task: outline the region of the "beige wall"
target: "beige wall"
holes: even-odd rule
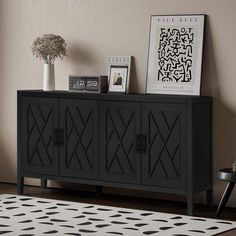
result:
[[[56,89],[68,89],[68,74],[98,75],[107,73],[106,60],[107,55],[133,55],[135,59],[135,71],[132,83],[132,91],[144,93],[145,89],[149,32],[149,17],[153,14],[163,14],[204,13],[208,15],[206,30],[203,76],[203,94],[215,96],[214,113],[214,170],[230,165],[232,158],[236,157],[236,94],[235,90],[236,84],[235,70],[236,66],[236,48],[235,44],[236,34],[236,0],[231,0],[102,0],[0,0],[0,131],[0,181],[11,182],[16,182],[16,89],[42,89],[42,81],[43,63],[32,56],[30,48],[34,39],[45,33],[52,33],[59,34],[64,37],[68,45],[68,57],[62,61],[56,61]],[[214,199],[216,204],[225,185],[215,179],[214,188]],[[236,206],[236,193],[229,204]],[[201,202],[204,197],[200,197]]]

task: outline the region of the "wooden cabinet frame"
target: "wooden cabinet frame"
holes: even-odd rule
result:
[[[41,179],[42,187],[46,187],[48,180],[72,182],[95,185],[100,192],[102,186],[116,187],[167,193],[187,195],[188,214],[193,214],[194,193],[206,191],[207,203],[211,204],[212,198],[212,105],[213,101],[212,97],[160,95],[114,94],[84,94],[61,91],[44,92],[35,90],[26,90],[18,92],[18,111],[17,115],[18,133],[18,194],[23,193],[24,177],[37,178]]]

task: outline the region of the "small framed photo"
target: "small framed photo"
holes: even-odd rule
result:
[[[132,56],[110,56],[109,55],[108,60],[109,88],[109,92],[117,92],[128,93],[129,91],[130,80],[131,62]]]
[[[110,67],[109,82],[109,92],[121,92],[125,93],[126,89],[127,80],[128,72],[128,67],[126,66],[112,66]]]
[[[201,75],[202,58],[203,46],[204,26],[205,15],[168,15],[164,16],[151,16],[150,31],[148,65],[147,78],[147,86],[146,91],[147,93],[166,94],[192,95],[200,95]]]

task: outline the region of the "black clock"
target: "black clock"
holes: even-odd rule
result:
[[[69,76],[69,91],[76,92],[88,92],[103,93],[107,92],[108,88],[108,77],[106,76]]]

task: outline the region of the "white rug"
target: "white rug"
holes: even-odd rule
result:
[[[23,236],[29,236],[34,235],[38,236],[45,235],[72,235],[76,236],[81,235],[90,235],[103,236],[108,235],[112,236],[117,235],[135,236],[142,235],[155,235],[168,236],[173,235],[184,236],[189,235],[193,236],[198,235],[205,235],[210,236],[236,228],[236,222],[226,221],[218,219],[211,219],[170,214],[113,207],[71,202],[29,197],[5,194],[0,196],[0,235]]]

